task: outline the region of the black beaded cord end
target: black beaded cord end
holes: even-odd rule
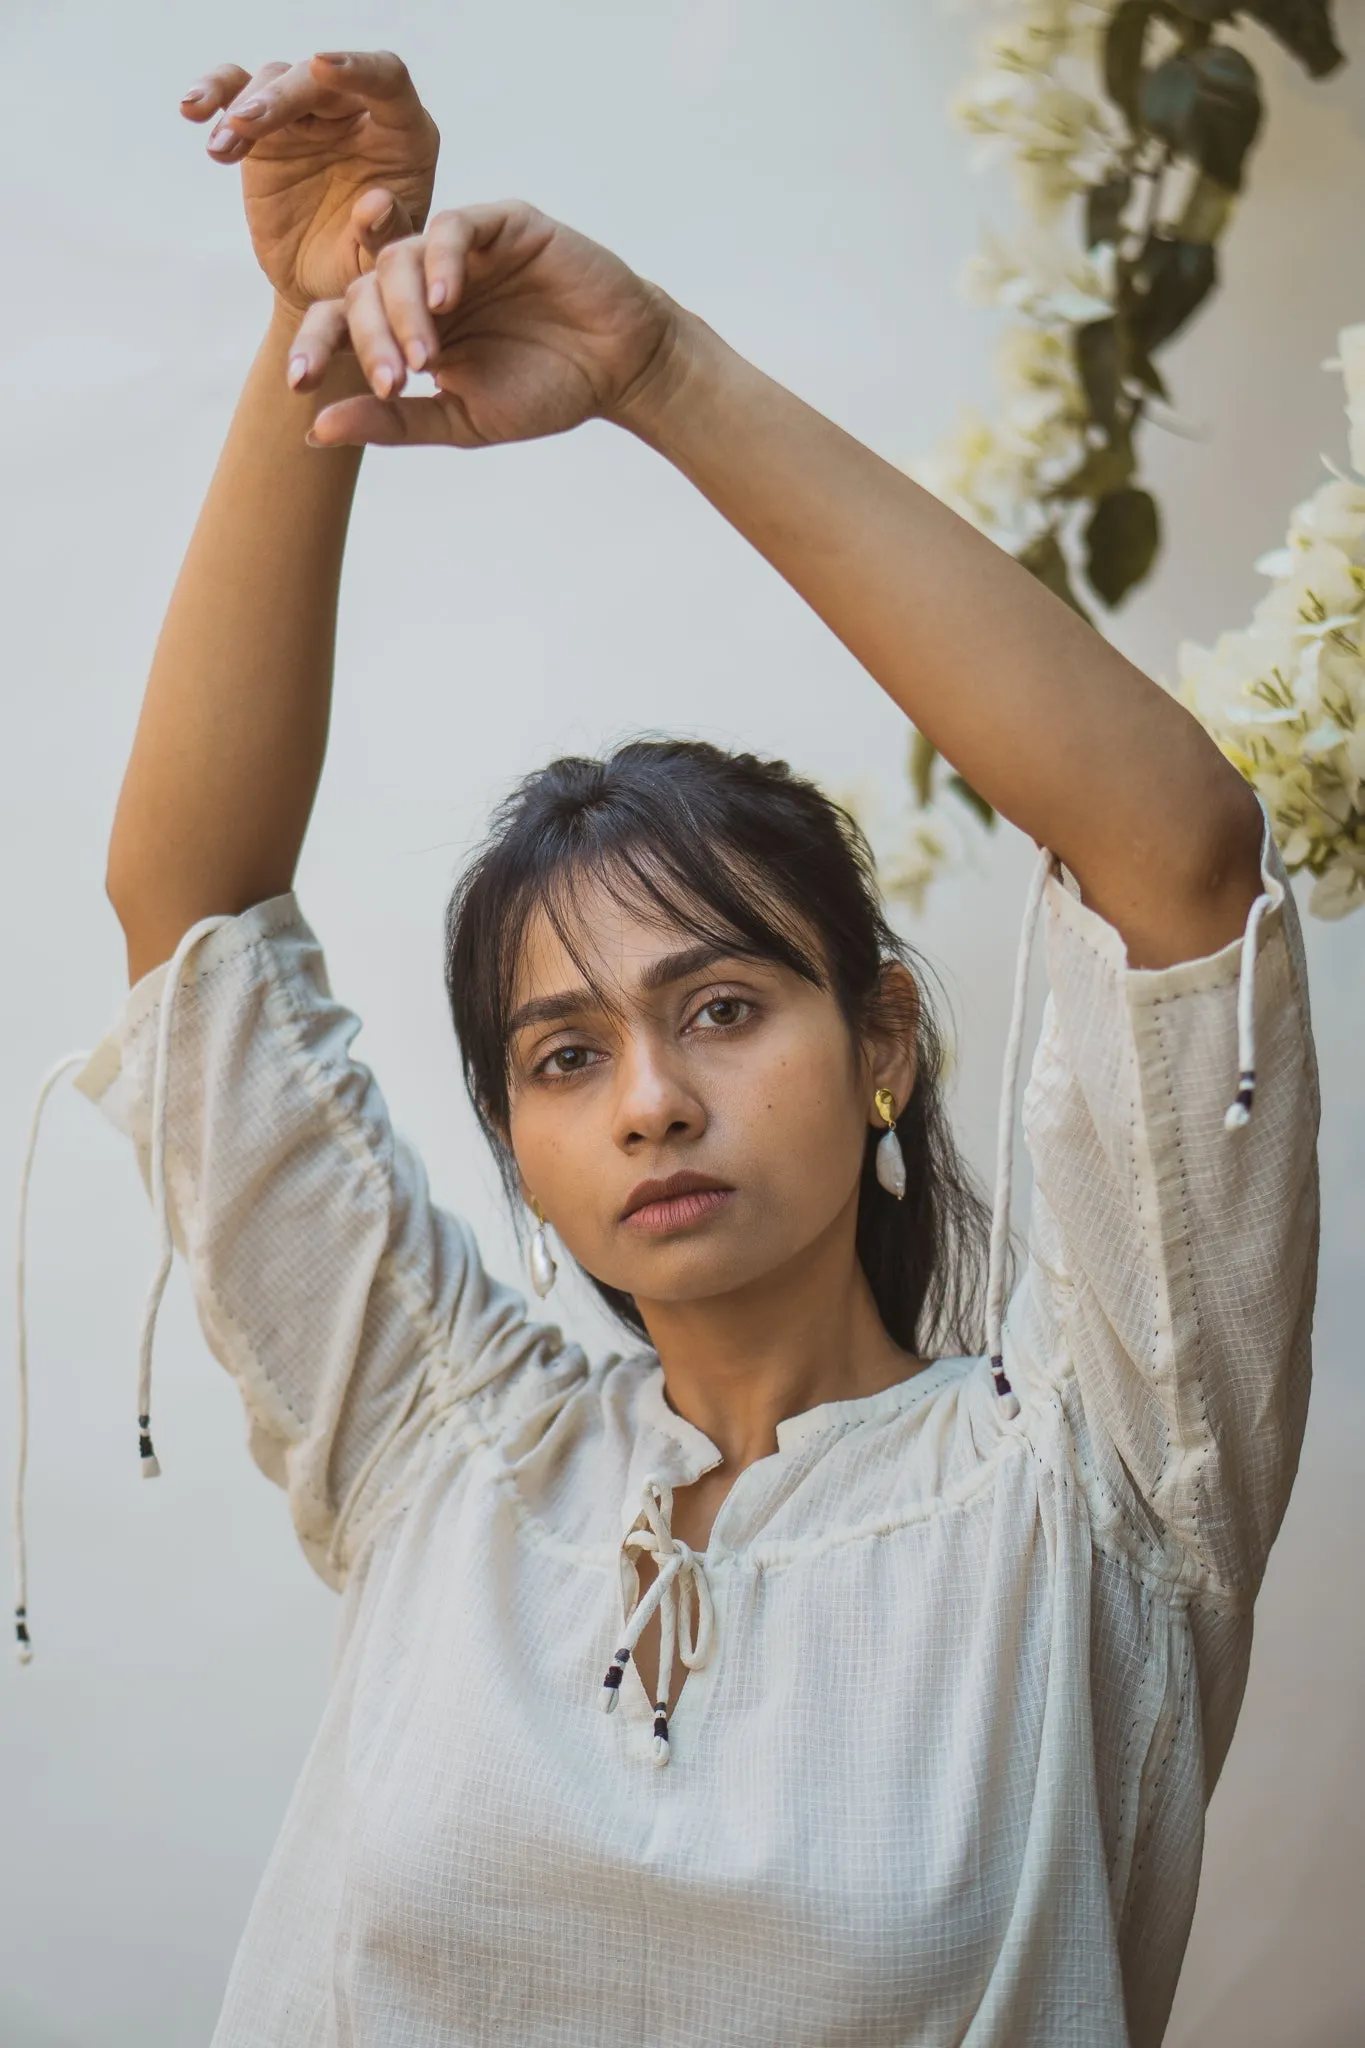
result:
[[[603,1712],[610,1714],[616,1707],[621,1683],[624,1671],[629,1662],[631,1653],[627,1647],[616,1652],[604,1676],[600,1703]]]
[[[19,1661],[26,1664],[32,1660],[33,1651],[26,1616],[26,1609],[22,1604],[15,1608],[15,1622],[16,1654]]]
[[[150,1478],[160,1476],[161,1468],[155,1454],[150,1433],[150,1416],[145,1414],[138,1417],[139,1433],[139,1454],[142,1478]]]
[[[1226,1112],[1224,1120],[1225,1128],[1230,1130],[1243,1127],[1249,1122],[1254,1103],[1256,1075],[1254,1068],[1240,1072],[1238,1091],[1235,1099]]]
[[[654,1761],[657,1766],[669,1762],[670,1746],[668,1714],[665,1702],[656,1702],[653,1727],[654,1745]]]
[[[994,1355],[990,1362],[993,1381],[995,1391],[1001,1402],[1002,1411],[1006,1418],[1012,1420],[1020,1413],[1018,1398],[1013,1391],[1004,1367],[1002,1355]]]

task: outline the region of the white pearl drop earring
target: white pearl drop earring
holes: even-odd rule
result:
[[[891,1091],[883,1088],[876,1091],[874,1101],[876,1109],[885,1121],[888,1127],[878,1144],[876,1152],[876,1174],[879,1184],[897,1199],[903,1199],[906,1191],[906,1173],[904,1157],[895,1128],[895,1103]]]
[[[532,1203],[538,1224],[531,1241],[528,1261],[531,1284],[538,1297],[545,1298],[555,1283],[557,1265],[550,1251],[544,1220],[538,1201]]]

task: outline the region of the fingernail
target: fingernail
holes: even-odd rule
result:
[[[327,445],[318,438],[314,431],[310,428],[305,435],[305,443],[311,447],[319,448]]]
[[[390,221],[395,209],[391,200],[376,219],[371,222],[368,232],[372,234],[382,232]]]
[[[181,96],[180,105],[196,103],[202,100],[205,96],[203,88],[197,86],[192,88]]]
[[[439,309],[445,302],[447,295],[447,289],[444,282],[438,280],[432,282],[428,290],[428,305],[431,310]]]
[[[244,119],[256,119],[266,111],[267,103],[264,99],[254,98],[229,110],[233,118]]]
[[[386,364],[378,364],[370,379],[372,388],[381,399],[387,398],[393,390],[395,379],[393,370]]]
[[[209,139],[208,148],[211,152],[221,154],[232,148],[237,139],[230,128],[223,125],[213,132]]]
[[[287,380],[290,388],[296,388],[308,374],[309,366],[309,359],[303,355],[294,355],[289,361],[287,373]]]
[[[334,67],[343,67],[348,61],[348,53],[342,52],[330,52],[326,53],[317,53],[318,60]]]
[[[425,344],[417,339],[413,339],[406,345],[405,354],[408,365],[413,371],[420,371],[425,368],[428,358],[428,354]]]

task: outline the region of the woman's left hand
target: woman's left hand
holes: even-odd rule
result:
[[[315,389],[334,353],[354,349],[374,395],[343,399],[318,413],[311,437],[318,445],[428,443],[468,448],[561,433],[592,417],[624,418],[633,397],[671,367],[684,317],[676,303],[602,246],[518,200],[453,209],[435,216],[424,233],[390,243],[376,258],[375,269],[353,281],[343,297],[310,308],[292,345],[289,376],[295,388]],[[408,372],[429,370],[438,388],[435,397],[400,397]]]

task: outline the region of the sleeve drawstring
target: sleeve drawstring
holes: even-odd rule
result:
[[[44,1108],[55,1087],[67,1073],[86,1064],[90,1056],[85,1050],[63,1056],[42,1079],[34,1107],[19,1186],[16,1264],[17,1358],[17,1443],[12,1510],[14,1563],[16,1655],[22,1664],[31,1661],[32,1651],[27,1612],[27,1553],[25,1499],[29,1422],[29,1395],[26,1298],[27,1219],[31,1178]]]
[[[1002,1334],[1007,1251],[1011,1203],[1015,1107],[1027,1004],[1028,980],[1033,944],[1045,884],[1055,857],[1047,847],[1040,849],[1029,885],[1017,955],[1012,1008],[1004,1062],[997,1139],[997,1158],[987,1283],[986,1324],[991,1373],[1004,1417],[1013,1421],[1021,1410],[1004,1368]]]
[[[1250,908],[1244,935],[1238,987],[1237,1018],[1239,1084],[1236,1096],[1225,1113],[1224,1124],[1229,1131],[1240,1128],[1249,1122],[1254,1103],[1256,1054],[1255,1048],[1254,983],[1260,921],[1273,902],[1268,894],[1260,894]]]
[[[230,920],[220,914],[201,920],[184,933],[169,961],[160,994],[152,1096],[150,1146],[150,1188],[157,1243],[157,1260],[144,1303],[140,1327],[137,1396],[138,1445],[141,1474],[145,1479],[160,1476],[161,1468],[152,1444],[150,1422],[153,1346],[159,1311],[172,1268],[174,1252],[165,1169],[169,1092],[170,1048],[176,1000],[185,961],[201,940]]]
[[[185,933],[168,963],[160,997],[154,1067],[150,1149],[150,1182],[157,1241],[157,1263],[145,1301],[140,1329],[137,1399],[139,1454],[143,1477],[156,1477],[160,1471],[150,1436],[152,1354],[157,1318],[174,1257],[165,1174],[170,1047],[175,1001],[185,960],[201,939],[231,920],[220,914],[201,921]],[[84,1051],[67,1055],[44,1076],[36,1101],[20,1182],[16,1271],[18,1436],[13,1501],[16,1653],[21,1663],[30,1663],[33,1652],[28,1622],[26,1517],[25,1504],[29,1419],[29,1397],[26,1286],[27,1219],[31,1177],[43,1112],[54,1087],[66,1073],[87,1063],[92,1055]]]

